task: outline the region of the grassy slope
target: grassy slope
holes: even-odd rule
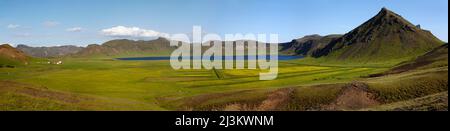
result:
[[[45,87],[26,84],[9,81],[0,81],[0,110],[16,111],[25,110],[144,110],[149,109],[150,106],[145,103],[123,99],[116,99],[94,96],[88,95],[84,95],[73,93],[60,91],[50,90]]]
[[[404,73],[400,74],[392,75],[376,78],[369,79],[367,83],[373,88],[371,89],[377,92],[377,98],[381,101],[387,103],[399,101],[413,99],[411,98],[423,97],[423,96],[441,92],[448,90],[448,67],[441,68],[435,68]]]
[[[377,15],[337,40],[333,41],[313,57],[320,57],[322,60],[330,62],[355,63],[364,63],[369,64],[374,63],[374,64],[386,62],[386,60],[397,62],[401,62],[421,55],[443,44],[445,44],[434,36],[431,32],[418,28],[397,14],[384,8],[377,14]]]
[[[22,65],[23,63],[23,62],[15,60],[9,59],[10,58],[1,57],[0,55],[0,65],[1,67],[12,66]]]
[[[442,98],[441,92],[448,92],[448,69],[444,68],[435,68],[427,70],[423,70],[375,78],[365,79],[358,80],[368,84],[368,90],[373,96],[374,101],[378,101],[380,105],[376,104],[369,108],[362,110],[427,110],[442,110],[449,105],[444,101],[449,98]],[[170,102],[174,109],[212,110],[224,110],[229,109],[226,107],[239,105],[237,110],[259,110],[258,106],[267,101],[269,96],[278,90],[275,89],[256,89],[247,91],[236,91],[225,94],[221,93],[216,93],[205,95],[200,95],[181,99]],[[288,95],[290,100],[272,110],[329,110],[328,106],[336,101],[336,100],[344,90],[347,84],[343,83],[341,84],[327,84],[295,86],[290,88],[296,90],[292,93]],[[355,109],[337,108],[333,108],[330,110],[353,110]]]

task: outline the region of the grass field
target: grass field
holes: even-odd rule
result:
[[[3,100],[9,101],[0,101],[1,110],[79,110],[180,110],[187,109],[186,103],[179,103],[183,100],[198,96],[220,93],[224,94],[238,92],[247,93],[247,95],[236,96],[235,100],[241,100],[245,98],[261,98],[265,96],[255,92],[268,92],[283,88],[332,83],[344,83],[358,80],[363,76],[384,71],[389,69],[385,67],[355,66],[320,66],[303,64],[297,60],[287,61],[280,61],[278,79],[271,81],[259,81],[259,70],[221,70],[217,69],[211,70],[172,70],[169,61],[123,61],[107,58],[65,58],[62,65],[47,64],[45,60],[35,60],[28,65],[15,68],[0,68],[0,80],[4,86],[10,87],[25,84],[27,88],[36,89],[35,92],[54,92],[73,95],[80,99],[87,98],[92,101],[81,100],[77,103],[70,102],[52,97],[51,93],[47,96],[36,96],[22,93],[18,90],[5,89],[1,90]],[[54,106],[31,106],[26,103],[49,103]],[[23,100],[40,102],[21,102]],[[216,101],[229,101],[229,99]],[[4,84],[6,83],[17,83],[15,84]],[[205,106],[210,106],[206,102]]]

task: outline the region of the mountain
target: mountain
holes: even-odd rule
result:
[[[332,41],[342,36],[343,35],[329,35],[325,36],[315,35],[309,35],[299,39],[295,39],[290,42],[281,44],[281,49],[280,51],[285,54],[291,55],[295,55],[310,56],[315,52],[320,49],[324,48],[327,45]]]
[[[177,48],[175,47],[170,47],[170,41],[164,38],[158,38],[158,39],[146,41],[142,40],[137,41],[124,39],[114,40],[108,41],[101,45],[95,44],[88,45],[88,46],[77,53],[72,56],[128,56],[151,55],[161,55],[159,54],[169,55],[171,51],[172,51]]]
[[[377,15],[353,30],[339,38],[332,41],[323,48],[313,53],[312,56],[316,58],[323,57],[329,60],[337,60],[339,61],[348,60],[360,62],[369,62],[384,61],[398,59],[403,59],[421,55],[443,44],[443,43],[430,32],[412,24],[397,14],[385,8],[383,8]]]
[[[11,66],[23,64],[26,64],[30,57],[26,55],[26,54],[19,50],[18,50],[11,46],[7,44],[2,44],[4,45],[0,45],[0,65],[1,67],[6,66]]]
[[[94,44],[89,45],[85,48],[78,52],[70,56],[77,57],[87,57],[91,56],[100,57],[127,57],[134,56],[132,57],[153,56],[169,56],[174,50],[179,47],[174,46],[170,46],[170,42],[168,39],[160,37],[160,38],[153,40],[146,41],[142,40],[137,40],[139,41],[124,39],[113,40],[103,43],[102,45]],[[236,41],[230,41],[235,48],[237,42],[244,42],[244,49],[248,49],[248,43],[251,40],[240,40]],[[224,52],[226,41],[208,41],[205,43],[209,43],[213,44],[213,42],[218,42],[223,44],[222,47]],[[211,48],[207,46],[202,46],[200,51],[204,52]],[[251,41],[256,43],[258,41]]]
[[[18,45],[17,48],[18,49],[22,51],[31,56],[36,57],[40,57],[44,58],[49,57],[58,57],[76,53],[82,50],[84,48],[71,45],[63,46],[44,47],[32,47],[25,45]]]

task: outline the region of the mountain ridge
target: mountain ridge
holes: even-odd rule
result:
[[[387,71],[377,74],[370,75],[373,77],[382,76],[386,75],[397,74],[409,71],[421,69],[436,68],[448,66],[448,43],[445,44],[434,49],[412,60],[406,61],[399,64]]]
[[[382,61],[388,59],[392,59],[416,56],[420,55],[444,43],[435,37],[431,32],[419,28],[403,18],[403,17],[385,8],[383,8],[377,15],[372,18],[348,33],[337,39],[332,41],[323,48],[313,54],[312,57],[318,58],[323,57],[338,60],[358,60],[362,62],[375,61]]]
[[[168,39],[160,37],[160,38],[153,40],[143,41],[145,40],[137,40],[121,39],[111,40],[104,43],[100,45],[98,44],[94,44],[88,45],[88,46],[77,53],[76,53],[71,56],[76,56],[80,57],[85,56],[91,56],[95,55],[100,56],[105,56],[126,55],[149,54],[155,53],[159,52],[163,54],[168,54],[167,52],[174,50],[176,48],[170,46],[170,42]]]
[[[286,43],[281,43],[280,45],[281,47],[280,52],[286,54],[295,55],[310,56],[315,52],[324,47],[328,44],[333,40],[338,38],[342,36],[342,35],[337,34],[331,35],[322,36],[315,34],[313,35],[308,35],[298,39],[295,39],[290,42]]]

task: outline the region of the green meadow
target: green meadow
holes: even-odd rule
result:
[[[35,60],[26,65],[13,68],[0,68],[0,75],[1,85],[15,88],[4,88],[0,91],[2,98],[0,102],[0,110],[188,110],[205,109],[196,107],[206,103],[193,103],[188,99],[206,95],[247,93],[244,95],[240,95],[233,98],[220,99],[211,101],[227,101],[253,99],[259,98],[263,99],[265,93],[283,88],[296,87],[325,84],[347,83],[368,75],[385,71],[388,67],[370,66],[352,66],[318,65],[304,64],[303,60],[280,61],[278,79],[270,81],[259,81],[259,74],[262,70],[228,70],[218,69],[208,70],[204,69],[198,70],[175,70],[171,68],[169,61],[124,61],[108,58],[65,58],[62,65],[48,64],[46,59]],[[40,92],[50,92],[46,95],[36,95]],[[60,97],[51,96],[58,93]],[[195,104],[189,107],[189,103]]]

